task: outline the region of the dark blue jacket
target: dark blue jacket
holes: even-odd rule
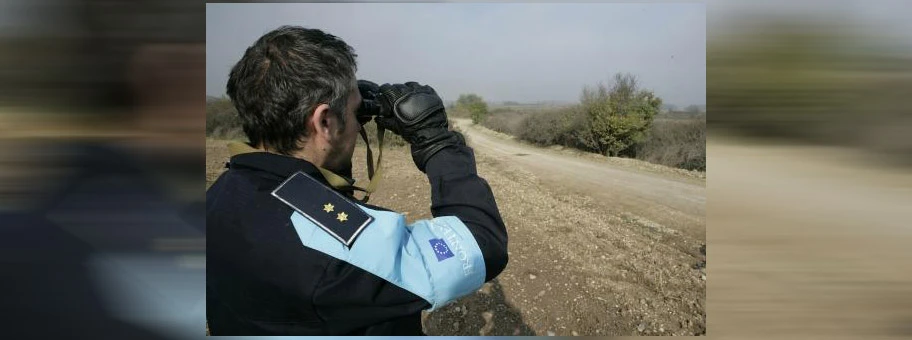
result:
[[[289,217],[294,210],[270,194],[285,180],[299,170],[327,184],[317,168],[305,160],[270,153],[256,152],[236,155],[231,158],[227,169],[207,192],[207,317],[212,335],[422,335],[420,312],[430,306],[427,301],[371,273],[318,251],[302,246]],[[450,147],[439,152],[428,162],[427,173],[431,186],[431,211],[434,216],[456,216],[467,226],[482,252],[486,269],[485,281],[491,280],[503,270],[507,262],[507,234],[491,189],[485,180],[477,176],[473,151],[467,147]]]

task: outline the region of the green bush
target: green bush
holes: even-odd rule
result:
[[[602,84],[593,89],[587,86],[583,91],[581,98],[582,110],[586,113],[593,138],[594,146],[599,153],[611,156],[618,156],[622,152],[643,141],[655,115],[659,112],[662,103],[661,99],[655,96],[652,91],[639,89],[636,78],[629,74],[616,74],[612,85],[609,89]]]
[[[483,99],[483,98],[475,94],[461,94],[456,103],[457,110],[468,112],[474,124],[482,123],[486,118],[488,114],[488,108],[487,104]]]
[[[580,149],[586,151],[597,151],[594,137],[585,112],[579,106],[566,108],[547,110],[529,114],[518,123],[519,127],[518,137],[535,144],[544,146],[557,144]]]
[[[632,145],[619,152],[620,156],[634,158],[658,164],[690,170],[705,171],[706,163],[705,148],[706,124],[704,115],[700,118],[682,119],[663,119],[654,121],[641,142]],[[519,127],[513,135],[539,146],[560,145],[590,152],[599,152],[598,143],[588,122],[588,115],[580,106],[565,109],[539,112],[534,114],[517,116],[513,122],[499,123],[508,126],[515,123]]]
[[[582,150],[592,152],[598,152],[597,148],[598,144],[588,118],[586,111],[580,105],[563,110],[567,112],[564,125],[565,131],[562,136],[562,144],[566,146],[573,147]]]
[[[639,89],[633,76],[617,74],[610,88],[600,84],[594,88],[584,88],[579,105],[557,109],[549,109],[532,113],[521,113],[502,108],[493,110],[491,116],[482,124],[493,130],[514,135],[521,139],[540,146],[561,145],[612,156],[631,157],[654,163],[691,170],[705,171],[705,114],[686,114],[677,119],[655,119],[663,102],[650,91]]]

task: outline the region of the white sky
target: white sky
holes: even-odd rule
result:
[[[706,73],[706,10],[704,4],[620,4],[600,3],[578,4],[494,4],[490,3],[382,4],[353,3],[317,4],[207,4],[207,95],[224,95],[229,69],[239,60],[245,49],[264,33],[285,24],[321,29],[346,41],[358,54],[358,77],[380,83],[414,81],[431,85],[447,100],[454,100],[462,93],[477,93],[489,101],[577,101],[583,86],[610,80],[614,72],[628,72],[638,76],[643,87],[654,90],[666,103],[681,106],[705,103]]]

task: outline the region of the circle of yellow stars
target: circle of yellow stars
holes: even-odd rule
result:
[[[344,212],[339,212],[337,215],[336,219],[340,221],[340,222],[344,222],[347,221],[348,217],[346,213]],[[330,213],[334,211],[334,207],[332,204],[328,203],[323,206],[323,210],[328,213]]]

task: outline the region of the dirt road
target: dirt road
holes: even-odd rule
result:
[[[478,172],[491,186],[508,230],[510,262],[504,272],[477,292],[423,317],[424,331],[430,335],[684,335],[705,333],[705,180],[699,176],[631,160],[621,160],[557,150],[532,147],[459,122],[459,126],[476,152]],[[411,221],[430,217],[430,189],[425,175],[416,169],[406,148],[388,148],[384,153],[384,178],[370,202],[403,213]],[[227,156],[223,141],[208,141],[207,180],[215,180]],[[360,147],[355,151],[354,176],[364,180],[364,151]]]
[[[454,121],[467,137],[476,151],[522,167],[550,184],[591,197],[603,203],[607,209],[625,212],[645,223],[672,229],[678,232],[685,232],[698,239],[705,239],[705,180],[676,176],[676,172],[663,173],[640,171],[634,166],[624,166],[618,163],[612,164],[608,157],[580,157],[579,153],[567,152],[562,153],[547,149],[534,147],[517,141],[504,135],[471,124],[470,120],[462,119]]]

